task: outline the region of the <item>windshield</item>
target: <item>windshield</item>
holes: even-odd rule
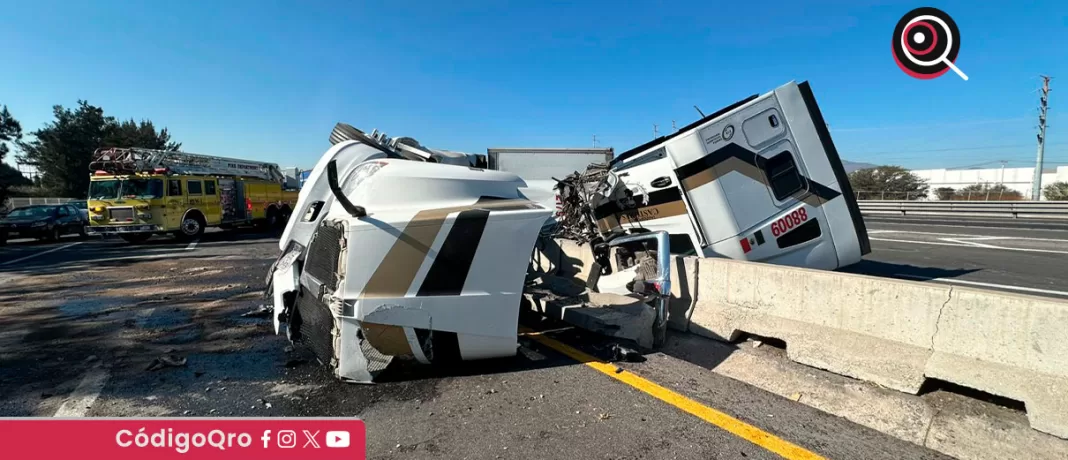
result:
[[[31,217],[42,218],[52,216],[56,207],[53,206],[34,206],[32,207],[21,208],[13,210],[7,217],[12,218],[24,218]]]
[[[146,179],[134,178],[132,179],[123,179],[92,181],[90,183],[89,198],[99,200],[108,199],[131,198],[147,199],[154,198],[163,198],[163,191],[162,180],[158,179]]]

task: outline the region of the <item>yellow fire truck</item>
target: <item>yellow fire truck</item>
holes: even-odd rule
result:
[[[97,149],[90,164],[91,177],[88,198],[90,234],[119,236],[131,243],[143,242],[155,234],[173,234],[180,239],[194,239],[202,235],[207,227],[228,228],[243,225],[280,226],[287,220],[298,198],[298,191],[286,187],[286,178],[276,164],[189,153],[135,148]]]

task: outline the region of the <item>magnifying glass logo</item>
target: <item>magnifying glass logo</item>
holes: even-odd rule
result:
[[[944,12],[935,8],[925,7],[915,9],[904,15],[895,27],[892,43],[892,51],[896,64],[907,74],[918,79],[931,79],[936,78],[952,70],[963,79],[967,81],[969,77],[954,64],[960,49],[960,32],[952,18]]]

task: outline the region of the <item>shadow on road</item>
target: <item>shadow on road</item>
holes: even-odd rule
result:
[[[924,267],[906,264],[891,263],[871,260],[863,260],[859,263],[836,270],[840,272],[894,278],[914,280],[918,278],[930,279],[939,278],[953,278],[979,271],[981,269],[949,269],[934,267]]]

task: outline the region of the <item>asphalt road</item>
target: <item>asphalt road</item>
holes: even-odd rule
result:
[[[766,435],[829,458],[942,458],[936,453],[712,372],[733,348],[677,344],[647,356],[646,362],[618,364],[639,383],[625,383],[577,361],[531,337],[521,336],[519,352],[514,358],[468,363],[450,368],[432,368],[401,362],[392,366],[376,386],[338,383],[303,350],[289,348],[285,338],[274,335],[268,318],[244,316],[259,307],[264,273],[277,253],[276,235],[210,233],[194,245],[163,239],[134,247],[119,241],[65,239],[57,243],[17,243],[0,248],[0,416],[354,416],[367,421],[369,458],[694,458],[776,458],[774,454],[728,428],[751,425],[750,439],[768,439]],[[607,358],[610,342],[571,331],[547,335],[596,356]],[[708,413],[725,414],[714,424],[681,410],[681,403],[654,398],[647,389],[656,385],[675,392]],[[155,360],[179,364],[183,365],[147,371]],[[558,327],[526,319],[523,323],[536,329]]]
[[[1054,229],[993,227],[986,223],[965,220],[953,221],[925,220],[919,223],[914,220],[864,217],[873,249],[862,261],[841,271],[907,279],[921,280],[1059,298],[1068,298],[1068,230]]]

